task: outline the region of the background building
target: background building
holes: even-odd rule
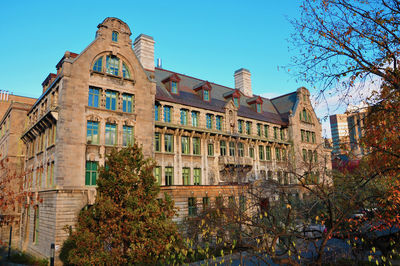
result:
[[[231,88],[193,77],[170,71],[154,65],[154,38],[141,34],[135,39],[132,48],[131,32],[127,24],[116,18],[106,18],[98,27],[95,40],[79,54],[66,52],[56,66],[57,72],[49,74],[43,83],[43,93],[26,114],[27,124],[21,135],[26,153],[25,165],[26,177],[25,189],[36,196],[22,212],[22,247],[32,253],[46,257],[50,256],[50,244],[55,243],[58,248],[67,236],[64,226],[73,226],[81,208],[95,201],[98,167],[104,165],[106,154],[112,149],[125,147],[136,141],[142,146],[145,156],[154,157],[156,161],[155,176],[163,191],[170,193],[179,209],[177,222],[220,199],[238,200],[246,205],[246,186],[252,181],[269,179],[288,187],[297,185],[296,173],[312,172],[318,182],[319,174],[330,169],[330,153],[325,148],[321,133],[321,125],[310,102],[309,92],[305,87],[271,100],[252,94],[250,71],[242,68],[234,72],[235,88]],[[265,199],[276,197],[272,191]]]

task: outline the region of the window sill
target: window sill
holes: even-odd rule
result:
[[[129,78],[125,78],[121,76],[117,75],[110,74],[105,72],[101,72],[93,70],[90,70],[90,74],[95,74],[103,76],[109,77],[120,80],[125,81],[129,81],[133,83],[134,84],[136,83],[134,79]]]

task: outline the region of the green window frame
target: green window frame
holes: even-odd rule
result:
[[[243,122],[245,121],[241,120],[238,120],[238,131],[241,135],[243,132]]]
[[[261,113],[261,104],[259,103],[257,103],[256,106],[257,113]]]
[[[246,134],[249,135],[251,134],[251,127],[252,123],[250,121],[246,121]]]
[[[229,156],[235,156],[235,153],[236,147],[235,143],[231,141],[230,143],[229,141]]]
[[[192,122],[192,126],[194,127],[198,127],[198,117],[199,113],[195,111],[192,111],[191,114]]]
[[[210,201],[209,197],[203,197],[202,201],[203,205],[203,211],[205,211],[205,210],[210,208]]]
[[[301,132],[301,141],[304,142],[305,140],[305,130],[302,129]]]
[[[129,70],[129,69],[125,63],[123,61],[122,66],[123,79],[124,78],[128,78],[129,80],[131,76]]]
[[[274,127],[274,139],[278,139],[278,127]]]
[[[189,197],[188,200],[188,216],[192,217],[197,215],[197,207],[196,198],[194,197]]]
[[[244,212],[246,209],[246,202],[247,204],[246,196],[240,195],[239,198],[239,207],[240,211]]]
[[[155,168],[154,166],[154,176],[157,184],[160,185],[161,185],[161,168],[160,166],[156,166]]]
[[[312,143],[316,143],[316,137],[315,132],[310,133],[312,134]]]
[[[302,149],[303,161],[306,162],[307,160],[307,151],[304,149]]]
[[[190,168],[185,167],[183,168],[182,169],[182,177],[183,185],[190,185]]]
[[[123,102],[123,112],[131,113],[134,112],[134,95],[128,94],[122,94]]]
[[[181,125],[187,125],[188,111],[189,110],[183,109],[180,110],[180,115]]]
[[[171,81],[171,93],[176,94],[178,93],[178,87],[177,82]]]
[[[97,122],[91,121],[87,121],[87,139],[86,137],[87,143],[94,144],[98,144],[99,142],[99,123]]]
[[[110,124],[106,123],[105,130],[105,145],[116,145],[117,143],[117,125],[115,124]]]
[[[193,184],[196,185],[201,185],[201,169],[199,168],[194,168],[193,171]]]
[[[161,152],[161,134],[159,132],[155,132],[154,139],[155,137],[155,151],[157,152]]]
[[[100,90],[99,88],[89,87],[88,104],[88,106],[93,107],[99,108]]]
[[[269,125],[264,125],[264,134],[265,138],[268,138],[269,136]]]
[[[267,161],[271,160],[271,147],[270,146],[266,146],[266,157],[265,155],[266,160],[269,160]]]
[[[188,154],[190,153],[189,146],[189,137],[187,136],[181,136],[181,146],[182,154]]]
[[[170,134],[165,134],[164,137],[164,150],[165,152],[172,153],[174,149],[173,150],[174,142],[174,136]]]
[[[313,156],[314,158],[314,162],[317,163],[318,162],[318,158],[317,151],[314,151],[314,156]]]
[[[238,156],[240,157],[244,157],[244,147],[243,143],[239,142],[238,145]]]
[[[133,126],[123,126],[123,146],[127,147],[128,146],[132,146],[134,142],[134,130]]]
[[[92,186],[96,185],[97,178],[98,172],[98,162],[94,161],[86,161],[85,180],[85,185],[88,186]]]
[[[209,90],[203,90],[203,100],[206,101],[210,101],[210,96],[209,98],[210,94]]]
[[[118,93],[114,91],[106,91],[106,109],[111,110],[116,110],[117,106]]]
[[[198,137],[193,137],[192,141],[193,145],[193,154],[196,155],[200,155],[201,153],[200,142],[200,138]]]
[[[119,58],[111,55],[112,56],[106,56],[106,72],[109,74],[113,75],[118,76],[119,72]]]
[[[221,140],[220,143],[220,155],[222,156],[226,156],[226,142],[223,140]]]
[[[103,57],[101,57],[97,59],[94,64],[92,69],[94,70],[92,71],[101,72],[103,71],[102,63]]]
[[[213,143],[209,143],[208,146],[208,156],[214,156],[214,144]]]
[[[282,161],[286,161],[287,159],[287,153],[286,149],[281,149],[281,153]]]
[[[284,129],[280,128],[280,136],[281,140],[284,140],[285,138]]]
[[[235,106],[239,108],[239,98],[237,97],[233,97],[233,101]]]
[[[308,150],[308,158],[310,162],[310,164],[313,160],[313,152],[310,150]]]
[[[261,124],[257,124],[257,136],[260,136],[261,138]]]
[[[263,145],[259,145],[259,160],[265,160],[264,147]]]
[[[216,116],[216,129],[218,130],[222,130],[222,116]]]
[[[171,109],[173,109],[169,106],[164,106],[164,122],[169,122],[167,123],[171,122]]]
[[[165,167],[165,186],[172,186],[173,184],[173,167]]]
[[[160,110],[161,106],[156,104],[155,107],[155,121],[159,121],[160,117]]]
[[[307,142],[310,142],[310,138],[311,140],[310,135],[310,131],[306,131],[306,138]]]
[[[275,148],[275,157],[277,161],[280,161],[281,160],[281,156],[280,149],[279,148]]]
[[[208,129],[212,129],[213,115],[211,114],[206,114],[206,128]]]
[[[249,149],[249,154],[250,158],[254,158],[254,149],[255,148],[251,147]]]

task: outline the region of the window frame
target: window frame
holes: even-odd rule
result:
[[[105,125],[105,145],[110,146],[118,145],[117,144],[117,124],[107,123]]]
[[[87,141],[88,145],[90,140],[90,144],[99,144],[99,122],[95,121],[92,121],[88,120],[87,123],[87,128],[86,133],[87,131],[86,138],[86,143]],[[95,130],[97,131],[97,134],[94,134]],[[96,125],[96,128],[93,127]],[[96,137],[96,141],[95,139]]]

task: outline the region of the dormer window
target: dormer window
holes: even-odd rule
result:
[[[180,80],[179,76],[175,73],[172,74],[172,75],[163,80],[162,79],[162,83],[164,83],[165,87],[170,93],[175,94],[179,94],[179,84]]]
[[[203,93],[203,100],[205,101],[209,101],[210,100],[209,97],[209,91],[208,90],[204,90]]]
[[[171,93],[177,94],[178,93],[178,89],[177,82],[173,81],[171,83]]]
[[[210,83],[208,81],[204,81],[193,88],[193,89],[203,100],[204,101],[209,102],[211,99],[211,91],[212,87]]]
[[[112,33],[112,41],[114,42],[118,42],[118,32],[114,31]]]
[[[263,101],[260,96],[256,96],[251,98],[246,101],[248,105],[250,105],[253,109],[254,110],[258,113],[262,113],[262,107]]]
[[[235,106],[238,107],[239,107],[239,101],[238,97],[234,97],[233,100]]]

